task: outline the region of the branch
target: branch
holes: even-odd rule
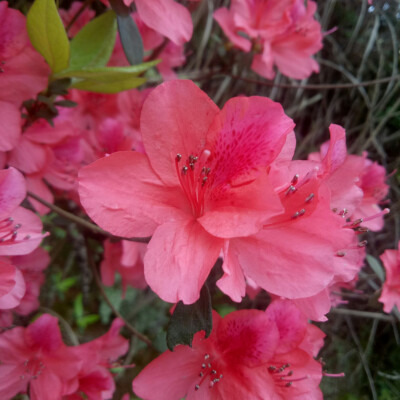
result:
[[[94,224],[67,211],[57,206],[50,203],[33,193],[28,191],[27,195],[47,207],[61,216],[82,226],[96,233],[113,239],[120,240],[124,240],[142,243],[148,243],[152,237],[133,237],[129,238],[118,236],[113,235]]]
[[[365,318],[381,320],[394,323],[398,322],[395,318],[390,315],[385,315],[380,313],[355,310],[349,309],[338,308],[334,308],[329,311],[335,314],[351,316]]]

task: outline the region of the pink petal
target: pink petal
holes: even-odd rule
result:
[[[267,175],[263,174],[251,183],[236,187],[231,187],[227,195],[209,202],[210,211],[206,212],[204,216],[198,218],[198,222],[203,226],[206,231],[215,236],[225,238],[229,238],[254,234],[261,230],[265,221],[270,218],[281,213],[283,209],[279,198],[275,193],[270,183]]]
[[[62,339],[60,330],[58,324],[58,319],[54,317],[49,314],[44,314],[36,320],[26,328],[26,342],[29,346],[40,349],[44,352],[53,352],[57,350],[62,346],[64,346]]]
[[[44,200],[52,204],[54,203],[54,197],[51,191],[41,177],[36,176],[32,175],[26,177],[26,182],[28,191],[32,192]],[[32,205],[36,211],[42,215],[49,213],[50,209],[29,196],[29,201]]]
[[[141,117],[141,130],[145,149],[153,168],[163,181],[170,186],[179,184],[178,178],[175,167],[175,158],[178,153],[182,155],[182,159],[186,160],[190,154],[196,155],[203,150],[208,129],[215,116],[219,112],[218,108],[206,94],[191,81],[178,80],[164,83],[153,90],[148,96],[143,106]]]
[[[237,257],[236,253],[232,258],[233,249],[232,249],[229,241],[225,241],[224,250],[224,259],[222,267],[225,274],[218,280],[217,285],[221,291],[228,295],[233,301],[240,302],[246,293],[246,284],[242,269],[237,261]]]
[[[26,288],[24,278],[21,272],[17,269],[11,265],[1,262],[0,263],[1,272],[0,275],[0,293],[6,289],[8,285],[4,288],[4,277],[5,269],[11,267],[13,270],[13,277],[12,279],[13,283],[12,288],[9,288],[8,292],[0,297],[0,309],[11,309],[17,307],[20,303],[25,294]],[[7,275],[10,276],[10,271],[7,271]]]
[[[194,390],[204,357],[204,353],[187,346],[180,345],[175,348],[173,352],[167,351],[150,363],[133,381],[133,392],[145,400],[175,400],[184,398],[189,391]]]
[[[293,299],[293,303],[297,306],[308,319],[315,321],[327,321],[327,317],[325,315],[330,312],[331,306],[331,302],[328,288],[313,296],[305,298]]]
[[[175,303],[181,300],[186,304],[194,303],[199,297],[200,291],[223,246],[223,240],[211,236],[194,220],[183,220],[166,223],[158,227],[148,245],[148,249],[144,259],[145,277],[148,284],[164,301]]]
[[[11,167],[6,170],[0,170],[0,220],[9,216],[11,212],[15,210],[18,206],[24,199],[26,195],[26,186],[25,181],[23,175],[19,171]]]
[[[294,128],[294,122],[285,115],[281,105],[267,98],[254,96],[255,97],[237,97],[229,100],[214,120],[207,135],[207,144],[211,154],[209,162],[214,164],[213,173],[216,177],[215,185],[231,182],[235,183],[244,182],[254,175],[254,171],[267,167],[277,157],[285,143],[286,137]]]
[[[113,234],[126,237],[143,236],[151,236],[159,224],[180,217],[186,213],[180,210],[185,207],[185,201],[184,194],[173,188],[165,187],[151,168],[145,155],[133,152],[118,152],[103,158],[81,169],[79,173],[79,191],[81,203],[90,217],[100,226]]]
[[[21,131],[21,120],[19,108],[12,104],[4,101],[0,101],[0,151],[9,151],[13,149],[17,144],[20,137]]]
[[[1,243],[0,241],[0,256],[5,255],[9,255],[11,256],[28,254],[38,247],[44,236],[42,233],[42,223],[39,217],[33,213],[33,212],[22,207],[19,207],[9,215],[13,220],[13,222],[8,229],[7,235]],[[16,237],[12,238],[13,232],[17,232]],[[19,228],[15,229],[16,226],[20,226]]]
[[[143,22],[151,28],[159,32],[171,40],[178,45],[188,42],[192,36],[193,26],[190,13],[185,7],[172,0],[135,0],[135,4],[139,15]]]

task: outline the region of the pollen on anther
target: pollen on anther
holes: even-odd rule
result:
[[[182,155],[178,153],[176,156],[176,161],[179,162],[181,160],[182,156]]]
[[[310,202],[314,197],[314,193],[311,193],[306,197],[305,202],[309,203],[307,202]]]
[[[342,251],[338,251],[336,254],[336,256],[341,257],[343,257],[347,254],[346,253]]]
[[[195,387],[195,391],[198,391],[200,389],[200,385],[196,384]]]
[[[299,175],[297,174],[296,173],[292,179],[291,184],[294,185],[298,182],[299,178]]]
[[[185,175],[186,175],[187,171],[188,171],[188,167],[186,166],[185,165],[182,169],[182,174]]]

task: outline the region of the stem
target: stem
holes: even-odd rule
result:
[[[292,89],[320,90],[342,89],[358,87],[362,87],[369,86],[381,83],[385,83],[398,80],[400,79],[400,74],[390,77],[383,78],[367,81],[356,83],[329,84],[308,84],[304,85],[288,84],[277,84],[273,82],[260,81],[256,79],[247,78],[236,75],[230,74],[230,76],[234,79],[242,80],[246,82],[251,83],[259,84],[265,86],[269,86]]]
[[[67,33],[71,27],[76,21],[82,13],[86,7],[87,7],[94,1],[92,0],[86,0],[79,9],[67,25],[66,29]]]
[[[148,346],[153,348],[153,344],[149,338],[135,329],[122,315],[114,306],[108,297],[105,291],[103,286],[95,264],[94,263],[91,252],[89,248],[89,243],[85,239],[88,261],[88,262],[92,270],[95,281],[99,289],[102,296],[115,315],[122,320],[129,331],[140,340],[147,344]]]
[[[33,193],[28,191],[27,195],[32,198],[44,205],[61,216],[82,226],[96,233],[113,239],[120,240],[124,240],[142,243],[148,243],[152,237],[135,237],[129,238],[118,236],[113,235],[94,224],[67,211],[57,206],[50,203]]]
[[[337,308],[333,308],[330,312],[341,315],[353,316],[357,317],[373,319],[381,320],[391,322],[397,322],[395,318],[389,315],[384,315],[380,313],[374,312],[361,311],[357,310],[347,309]]]

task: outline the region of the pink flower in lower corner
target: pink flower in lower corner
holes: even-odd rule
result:
[[[390,313],[393,307],[396,306],[400,311],[400,253],[399,249],[400,245],[399,241],[397,249],[389,249],[384,252],[380,257],[385,269],[386,273],[386,279],[383,285],[382,293],[380,299],[378,300],[384,304],[383,308],[386,313]]]
[[[63,395],[74,392],[78,386],[77,375],[82,362],[71,349],[63,343],[57,319],[45,313],[26,328],[17,327],[0,334],[0,399],[10,399],[19,393],[29,393],[30,400],[61,400]]]
[[[143,106],[141,117],[141,131],[146,155],[135,152],[118,152],[97,161],[81,170],[79,176],[79,191],[81,202],[89,216],[98,224],[115,235],[127,237],[152,235],[144,260],[145,279],[150,286],[163,300],[174,303],[180,300],[187,304],[197,300],[202,286],[224,245],[224,239],[255,234],[261,230],[266,219],[283,212],[279,197],[274,191],[265,172],[267,168],[279,154],[295,124],[286,116],[279,104],[263,97],[237,98],[230,99],[221,111],[192,81],[171,81],[159,86],[150,93]]]
[[[303,0],[233,0],[229,9],[221,8],[215,11],[214,17],[234,46],[246,52],[253,51],[255,52],[251,68],[265,78],[273,79],[275,75],[274,66],[283,74],[292,78],[299,79],[307,78],[313,72],[319,72],[319,64],[311,57],[322,48],[322,38],[321,25],[313,18],[317,7],[315,2],[309,0],[306,7]]]
[[[213,317],[213,330],[209,338],[204,338],[204,332],[200,332],[195,335],[192,347],[178,345],[173,352],[167,351],[150,363],[133,381],[133,391],[144,400],[179,400],[184,397],[188,400],[202,399],[206,400],[229,399],[269,400],[276,399],[288,400],[295,399],[322,400],[322,394],[318,386],[322,377],[321,364],[314,359],[322,345],[324,335],[318,328],[311,326],[294,305],[287,301],[276,301],[271,304],[265,312],[257,310],[247,310],[235,311],[223,318],[214,312]]]

